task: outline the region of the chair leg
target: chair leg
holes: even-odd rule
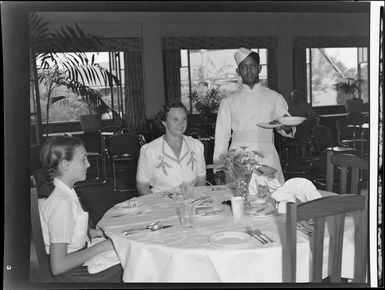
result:
[[[116,191],[117,191],[117,183],[115,163],[116,162],[112,161],[113,173],[113,190]]]

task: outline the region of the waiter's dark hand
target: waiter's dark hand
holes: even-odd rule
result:
[[[216,185],[221,185],[225,184],[225,175],[224,171],[216,171],[215,176],[215,181]]]
[[[278,127],[275,129],[279,131],[281,130],[283,130],[287,133],[290,133],[292,130],[292,126],[283,125]]]

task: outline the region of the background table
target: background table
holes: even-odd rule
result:
[[[217,217],[194,217],[194,228],[181,228],[176,211],[176,201],[168,197],[164,197],[159,193],[144,196],[139,198],[151,211],[142,216],[135,216],[126,215],[116,218],[111,217],[117,212],[112,209],[107,212],[98,224],[112,240],[124,270],[123,278],[124,282],[282,282],[282,259],[283,253],[282,242],[285,238],[285,222],[286,216],[281,214],[270,217],[257,218],[248,216],[238,219],[233,219],[230,207],[224,206],[226,210],[225,214]],[[226,231],[239,231],[244,232],[246,226],[260,230],[274,240],[276,244],[264,245],[254,238],[248,242],[236,247],[217,247],[208,242],[208,238],[214,233]],[[300,283],[309,281],[310,270],[311,248],[309,237],[298,231],[297,236],[297,279]],[[344,242],[347,246],[343,253],[343,267],[342,276],[352,278],[354,250],[352,223],[346,220]],[[230,199],[232,195],[231,190],[223,186],[215,187],[196,187],[195,192],[209,195],[217,202]],[[164,224],[172,224],[173,227],[154,232],[144,231],[126,236],[122,236],[122,230],[141,225],[146,225],[155,221],[160,221]],[[324,276],[327,277],[327,268],[328,258],[326,253],[324,257]],[[324,246],[327,250],[330,240],[326,238]],[[332,194],[324,191],[319,191],[324,196]]]

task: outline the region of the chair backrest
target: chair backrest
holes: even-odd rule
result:
[[[329,256],[328,261],[330,278],[330,282],[341,282],[341,271],[342,259],[343,239],[345,219],[345,214],[351,212],[355,212],[356,223],[355,223],[354,282],[364,283],[366,278],[367,260],[366,242],[367,238],[367,222],[366,197],[362,195],[335,195],[314,200],[301,204],[287,203],[286,222],[286,236],[284,252],[284,282],[296,282],[296,267],[297,245],[296,239],[297,231],[297,222],[311,219],[315,222],[312,240],[312,265],[311,282],[322,282],[322,276],[323,255],[325,232],[325,223],[326,217],[332,216],[331,221],[333,224],[328,223],[329,236],[333,236],[333,243],[329,242]]]
[[[322,152],[326,150],[326,148],[333,147],[334,145],[332,134],[330,129],[326,126],[322,125],[319,125],[315,127],[314,126],[313,131],[314,141],[316,149],[318,152]]]
[[[80,138],[83,142],[86,150],[87,152],[102,153],[102,147],[101,132],[99,131],[86,131],[82,136],[81,134]]]
[[[354,194],[358,194],[359,176],[359,171],[362,170],[368,171],[368,160],[359,156],[351,154],[344,153],[334,154],[330,157],[331,162],[330,166],[331,170],[328,171],[327,180],[334,180],[334,165],[341,167],[340,172],[339,181],[340,179],[339,192],[337,193],[343,194],[347,194],[347,186],[348,172],[351,171],[351,175],[350,184],[351,185],[349,193]],[[326,191],[333,191],[333,188],[326,187]],[[333,186],[331,182],[330,184]]]
[[[112,156],[120,154],[125,154],[138,155],[139,153],[140,148],[140,144],[142,140],[139,135],[135,134],[125,133],[124,134],[120,134],[111,136],[110,141],[110,146],[111,154]]]
[[[31,188],[30,204],[31,216],[31,250],[30,273],[30,278],[31,282],[52,282],[53,280],[50,268],[49,256],[46,254],[44,241],[42,231],[39,210],[38,201],[38,197],[36,188]]]
[[[348,118],[341,118],[336,120],[336,124],[337,136],[338,142],[340,142],[345,139],[352,139],[354,136],[354,128],[347,127],[349,126],[347,125],[351,124]]]

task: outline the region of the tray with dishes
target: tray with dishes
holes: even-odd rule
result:
[[[277,210],[272,203],[264,203],[262,204],[254,204],[250,206],[246,209],[245,210],[246,215],[253,217],[257,217],[259,218],[263,217],[267,217],[275,215],[277,212]]]
[[[276,120],[271,121],[267,123],[258,123],[257,126],[267,129],[271,129],[279,127],[284,125],[289,126],[295,126],[299,125],[305,121],[306,119],[305,117],[293,116],[283,116],[285,117],[281,117]]]
[[[275,120],[271,121],[267,123],[258,123],[257,126],[267,129],[271,129],[276,128],[282,126],[282,125],[279,121]]]

